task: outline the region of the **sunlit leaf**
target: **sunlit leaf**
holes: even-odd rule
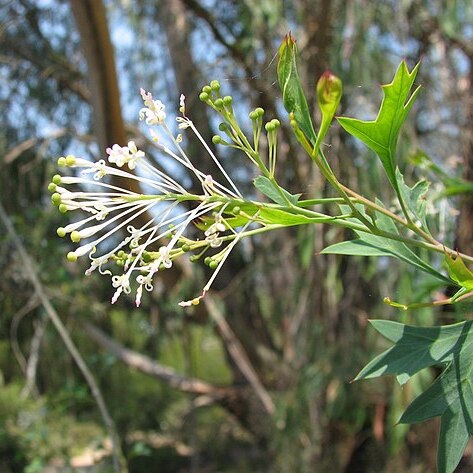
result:
[[[393,186],[397,189],[396,170],[396,163],[395,158],[397,141],[401,127],[420,90],[420,86],[411,92],[418,70],[418,63],[410,73],[404,60],[399,66],[392,82],[382,86],[384,97],[377,118],[373,121],[366,121],[353,118],[342,117],[338,118],[340,125],[349,133],[362,141],[379,156],[388,177]]]
[[[468,269],[459,255],[455,256],[445,253],[445,261],[449,275],[450,275],[451,279],[458,283],[462,287],[469,291],[473,289],[473,273]]]

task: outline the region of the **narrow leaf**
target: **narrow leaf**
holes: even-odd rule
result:
[[[364,241],[361,238],[356,240],[346,241],[337,243],[329,246],[322,250],[320,254],[337,254],[341,255],[364,256],[388,256],[393,257],[395,255],[384,248],[380,248],[372,245],[368,242]]]
[[[268,197],[272,200],[280,205],[286,205],[288,201],[295,205],[302,194],[293,195],[281,187],[274,184],[271,180],[264,176],[258,176],[253,181],[256,188],[263,194]],[[281,193],[286,197],[287,201],[282,197]]]
[[[290,32],[284,38],[278,50],[278,59],[277,72],[279,85],[282,93],[284,106],[288,113],[293,113],[298,126],[303,132],[307,139],[314,145],[317,138],[312,122],[307,102],[301,84],[297,69],[297,48],[295,40]]]
[[[302,225],[312,223],[325,223],[330,222],[334,218],[325,216],[317,217],[309,217],[302,215],[289,212],[284,210],[267,207],[262,207],[259,212],[259,216],[265,223],[270,224],[289,226]]]

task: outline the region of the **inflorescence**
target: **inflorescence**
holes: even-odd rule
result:
[[[181,306],[197,305],[208,290],[234,246],[247,233],[249,225],[266,226],[255,204],[245,200],[225,169],[186,114],[184,95],[180,100],[180,115],[175,119],[179,133],[175,135],[168,126],[164,103],[153,98],[152,94],[141,89],[144,106],[138,115],[149,127],[154,145],[180,167],[175,178],[153,164],[147,155],[131,140],[126,146],[114,145],[106,150],[108,159],[94,162],[71,155],[59,158],[57,165],[74,170],[66,175],[55,175],[49,186],[53,201],[61,213],[79,210],[85,213],[85,217],[56,230],[60,237],[68,236],[79,247],[67,254],[67,259],[72,262],[87,254],[91,263],[85,274],[89,275],[96,269],[102,274],[111,276],[112,285],[115,290],[111,301],[115,303],[121,294],[136,291],[135,304],[140,306],[143,290],[153,291],[153,278],[158,272],[170,268],[178,257],[188,253],[191,263],[202,259],[214,272],[198,297],[180,302]],[[231,96],[220,97],[218,81],[213,81],[203,88],[200,99],[216,110],[224,118],[219,127],[225,138],[217,134],[212,140],[214,144],[220,144],[240,149],[268,176],[273,175],[276,157],[276,131],[280,123],[273,119],[265,125],[269,148],[268,165],[264,164],[259,154],[258,145],[262,128],[263,109],[259,108],[250,113],[253,126],[253,144],[249,143],[234,117]],[[225,180],[223,184],[210,175],[197,169],[181,145],[182,139],[181,132],[187,130],[193,132]],[[199,183],[200,193],[190,193],[182,183],[190,173]],[[136,192],[123,187],[123,182],[134,181],[149,193]],[[204,233],[195,237],[196,228]]]

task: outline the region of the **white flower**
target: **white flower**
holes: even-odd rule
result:
[[[218,254],[218,268],[200,296],[182,304],[183,306],[197,304],[207,291],[230,251],[241,236],[227,224],[223,215],[230,202],[242,203],[241,194],[190,120],[183,115],[178,121],[180,129],[188,129],[195,133],[212,160],[216,162],[231,187],[227,187],[195,167],[180,145],[180,139],[172,134],[165,124],[164,105],[149,93],[141,90],[145,107],[140,112],[140,116],[145,118],[147,124],[160,124],[159,131],[170,145],[165,147],[155,132],[155,146],[174,160],[180,168],[179,178],[189,181],[185,174],[192,174],[201,184],[202,190],[200,195],[190,194],[179,181],[153,165],[132,140],[126,146],[114,145],[107,150],[109,166],[104,159],[95,163],[72,156],[59,159],[59,164],[78,171],[72,176],[54,176],[52,185],[53,200],[62,212],[81,210],[87,213],[84,217],[58,229],[58,236],[70,235],[71,240],[79,246],[68,254],[68,260],[75,261],[82,256],[89,255],[90,265],[86,272],[88,276],[97,269],[101,274],[110,275],[114,291],[112,303],[116,302],[122,293],[128,294],[136,289],[136,305],[140,304],[144,290],[153,291],[153,279],[157,273],[172,267],[174,259],[190,251],[197,259],[208,250],[227,244]],[[117,177],[122,182],[133,180],[145,185],[148,194],[134,192],[114,184]],[[203,236],[194,236],[196,229],[192,223],[204,218],[209,219],[214,212],[213,221]],[[180,112],[185,115],[184,96],[180,96]]]
[[[111,148],[107,148],[106,152],[109,154],[108,161],[115,164],[119,167],[121,167],[126,164],[127,164],[130,170],[134,170],[139,159],[143,158],[146,154],[142,151],[137,149],[136,145],[133,141],[129,141],[127,146],[122,147],[116,144]]]
[[[145,107],[140,110],[139,116],[142,121],[144,119],[147,125],[159,125],[163,124],[166,118],[165,110],[165,106],[161,101],[157,100],[153,100],[153,97],[151,93],[147,92],[143,89],[140,89],[140,91]]]

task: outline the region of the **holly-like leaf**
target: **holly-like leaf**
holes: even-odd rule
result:
[[[278,51],[278,59],[277,72],[279,85],[282,93],[283,101],[286,111],[294,114],[294,118],[298,126],[312,145],[316,142],[317,136],[314,130],[306,98],[305,97],[297,70],[297,49],[296,42],[291,33],[288,33],[283,40]]]
[[[441,425],[437,457],[438,473],[452,473],[458,465],[469,438],[473,433],[473,322],[469,321],[446,326],[426,327],[416,327],[390,321],[375,320],[371,322],[375,329],[395,344],[379,355],[364,367],[355,379],[366,379],[388,374],[396,375],[404,382],[420,370],[435,365],[447,365],[443,373],[433,382],[431,386],[412,402],[401,417],[400,423],[415,423],[424,421],[441,415]]]
[[[377,118],[373,121],[365,121],[353,118],[342,117],[338,118],[340,125],[349,133],[362,141],[379,156],[388,177],[394,188],[398,190],[396,175],[396,165],[395,158],[397,141],[401,127],[420,90],[420,85],[411,95],[411,90],[419,68],[418,63],[410,73],[404,60],[399,66],[392,82],[382,86],[384,97]]]

